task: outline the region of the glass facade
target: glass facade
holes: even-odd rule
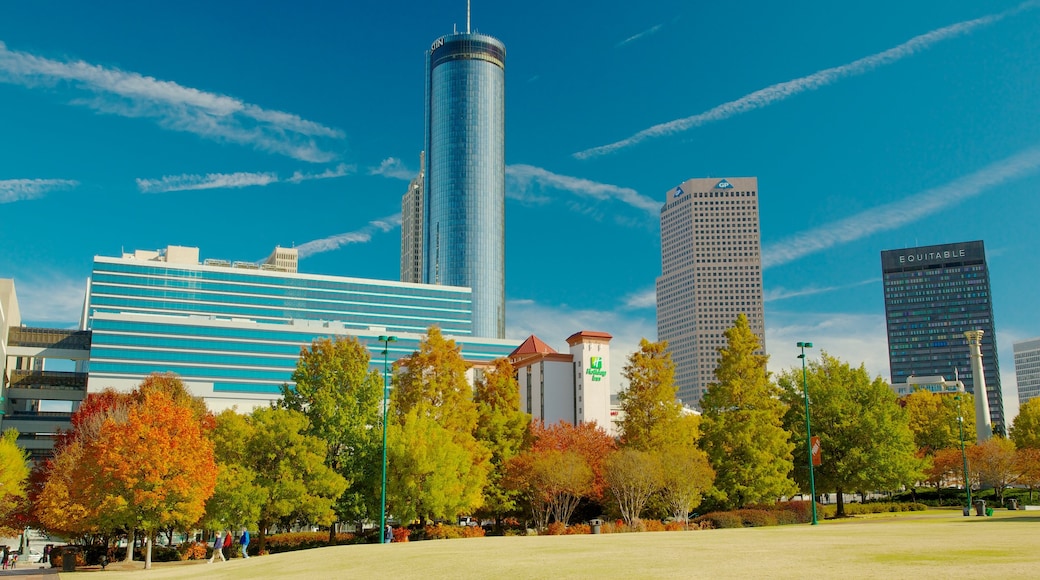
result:
[[[1014,343],[1013,348],[1019,403],[1021,405],[1034,398],[1040,396],[1040,337],[1030,340]]]
[[[881,252],[891,377],[892,383],[904,383],[912,376],[942,376],[950,381],[957,375],[970,393],[975,391],[969,348],[964,333],[971,330],[983,330],[981,349],[990,413],[994,432],[1006,433],[989,278],[983,241],[968,242]]]
[[[264,398],[279,394],[278,386],[289,382],[301,349],[320,336],[352,335],[368,345],[374,367],[382,371],[383,345],[376,337],[393,334],[399,339],[388,348],[390,362],[415,351],[428,326],[435,325],[461,345],[464,358],[474,361],[489,361],[509,354],[518,342],[470,337],[470,290],[463,288],[279,272],[96,257],[88,297],[88,315],[93,337],[89,366],[91,391],[138,381],[152,372],[174,372],[191,385],[206,385],[202,396],[248,396]]]
[[[427,55],[425,204],[424,253],[425,283],[472,287],[472,331],[475,336],[501,338],[505,336],[505,223],[504,210],[505,178],[505,128],[504,45],[494,37],[478,34],[452,34],[436,40]]]

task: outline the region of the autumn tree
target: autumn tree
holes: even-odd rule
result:
[[[909,427],[914,437],[915,444],[921,455],[930,456],[942,449],[958,446],[961,439],[961,419],[963,419],[964,441],[972,441],[976,439],[973,396],[967,392],[951,396],[920,389],[900,399],[907,413]]]
[[[347,482],[340,474],[325,464],[327,445],[325,441],[309,433],[310,428],[307,416],[289,409],[259,407],[249,415],[249,428],[246,440],[230,443],[242,447],[245,461],[253,474],[253,484],[265,491],[266,499],[260,506],[257,523],[258,537],[258,549],[263,552],[266,546],[266,537],[275,523],[305,522],[320,525],[331,525],[336,518],[334,504],[347,488]]]
[[[348,486],[346,492],[337,500],[336,513],[340,521],[352,521],[358,524],[378,511],[377,496],[372,492],[380,485],[382,448],[381,408],[383,400],[383,377],[370,367],[370,356],[366,347],[355,337],[316,338],[309,349],[303,347],[292,379],[295,386],[283,385],[280,406],[303,413],[310,420],[308,433],[325,441],[327,445],[325,464],[345,478]],[[335,525],[330,527],[329,544],[335,541]]]
[[[1040,397],[1035,397],[1021,405],[1019,413],[1013,422],[1009,435],[1019,449],[1027,448],[1040,449]]]
[[[701,502],[704,493],[711,489],[715,478],[715,474],[704,451],[695,446],[687,446],[671,445],[656,452],[661,466],[661,496],[671,513],[674,520],[687,524],[689,519],[689,515]]]
[[[1029,490],[1029,500],[1033,501],[1033,493],[1040,485],[1040,449],[1029,447],[1016,449],[1015,463],[1016,461],[1016,470],[1019,474],[1018,484],[1026,486]]]
[[[1016,483],[1022,474],[1017,467],[1015,445],[1011,440],[995,436],[985,441],[974,445],[967,450],[970,470],[983,486],[992,486],[998,503],[1003,503],[1004,495],[1008,487]]]
[[[28,456],[26,452],[17,446],[16,440],[18,435],[17,430],[7,429],[0,437],[0,537],[15,536],[23,530],[8,525],[11,520],[13,510],[26,495],[26,486],[29,475]]]
[[[954,482],[963,481],[964,462],[960,448],[950,447],[935,451],[930,457],[926,457],[924,465],[924,482],[931,486],[935,487],[941,505],[942,497],[940,493],[942,488]]]
[[[530,415],[520,410],[519,387],[512,364],[505,357],[494,361],[493,366],[476,382],[475,397],[478,419],[474,437],[491,452],[491,466],[485,487],[482,511],[495,519],[496,525],[500,525],[502,516],[516,509],[518,492],[503,485],[506,463],[521,452],[529,442]]]
[[[456,343],[444,337],[435,325],[420,343],[418,350],[395,365],[394,388],[392,395],[391,419],[398,428],[390,428],[390,435],[399,439],[388,444],[388,455],[392,449],[397,466],[389,468],[399,480],[388,484],[388,494],[392,486],[398,495],[393,500],[395,510],[420,509],[416,517],[454,517],[480,507],[490,468],[491,452],[475,437],[478,415],[472,389],[466,379],[467,366]],[[454,474],[449,491],[435,485],[446,473]],[[433,449],[433,440],[442,441],[445,436],[453,443],[450,447],[439,444],[443,449]],[[446,503],[442,501],[446,493],[455,493],[459,501]],[[426,466],[420,471],[402,470],[403,465]],[[468,462],[464,469],[457,460],[461,458]],[[442,466],[432,463],[438,460],[446,461]],[[400,519],[404,512],[393,511]],[[404,498],[411,498],[412,506]]]
[[[871,380],[864,365],[854,369],[849,364],[823,352],[819,361],[809,362],[806,374],[813,434],[819,437],[823,456],[822,464],[814,469],[817,491],[833,491],[837,497],[837,517],[844,516],[843,493],[856,491],[891,490],[904,485],[911,485],[921,477],[923,466],[916,456],[916,449],[905,410],[899,406],[894,391],[879,377]],[[798,450],[806,450],[803,380],[802,369],[791,369],[781,374],[778,381],[788,408],[785,421]],[[807,458],[796,463],[795,476],[805,491],[809,489]]]
[[[624,417],[620,426],[624,445],[643,450],[657,449],[667,441],[682,413],[682,406],[676,397],[677,389],[674,383],[674,364],[668,351],[666,341],[650,342],[644,338],[640,341],[639,349],[631,354],[622,371],[629,384],[618,396]]]
[[[716,473],[715,486],[731,505],[739,507],[752,503],[775,500],[797,490],[791,479],[793,445],[782,423],[785,406],[779,399],[779,392],[766,371],[767,355],[757,354],[761,347],[757,337],[751,330],[746,316],[742,313],[726,332],[727,344],[719,349],[720,357],[715,373],[716,382],[710,384],[701,403],[704,413],[701,423],[702,436],[701,443]]]
[[[607,485],[618,504],[619,510],[627,525],[634,526],[638,524],[643,510],[652,495],[660,489],[663,481],[663,469],[659,457],[652,453],[629,447],[612,452],[605,460],[604,473]]]

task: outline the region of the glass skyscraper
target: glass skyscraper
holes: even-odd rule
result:
[[[443,36],[434,42],[427,54],[426,83],[426,141],[424,257],[424,282],[472,288],[473,336],[501,338],[505,337],[505,164],[504,145],[505,127],[504,44],[491,36],[468,32]]]
[[[459,345],[464,359],[482,363],[510,354],[519,341],[471,337],[470,289],[465,288],[294,273],[248,263],[208,260],[199,264],[197,248],[172,248],[155,256],[95,257],[88,297],[87,324],[94,334],[90,351],[88,389],[93,392],[109,386],[127,391],[152,372],[175,372],[196,395],[205,398],[211,409],[218,411],[236,405],[242,410],[278,398],[280,385],[290,382],[301,348],[319,337],[354,336],[369,347],[373,367],[382,371],[383,347],[379,335],[395,335],[398,341],[389,345],[390,362],[414,352],[429,326],[436,325]]]
[[[989,278],[983,241],[966,242],[886,251],[881,252],[891,377],[892,383],[904,383],[912,376],[942,376],[948,380],[959,377],[969,392],[974,392],[974,379],[965,331],[982,330],[981,352],[993,431],[1003,434],[1006,430]]]

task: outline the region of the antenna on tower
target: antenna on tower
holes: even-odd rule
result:
[[[467,0],[467,23],[466,34],[470,34],[470,1],[471,0]]]

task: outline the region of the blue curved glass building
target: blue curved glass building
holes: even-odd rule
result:
[[[505,337],[505,219],[504,215],[505,179],[505,97],[504,74],[505,47],[498,39],[478,33],[459,33],[441,37],[434,42],[427,54],[426,113],[426,176],[424,246],[424,282],[472,288],[472,333],[479,337],[501,338]]]

